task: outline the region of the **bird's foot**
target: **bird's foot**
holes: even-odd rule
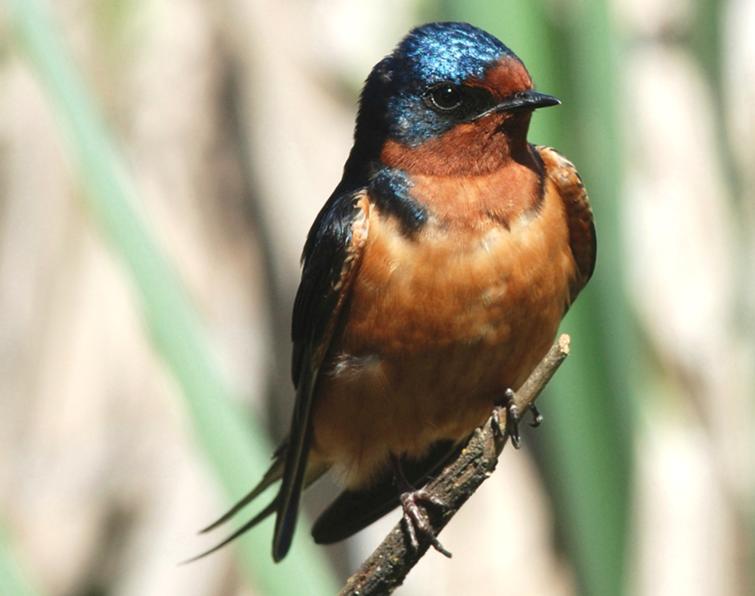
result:
[[[537,407],[533,403],[529,409],[532,416],[532,420],[529,425],[533,428],[539,427],[543,421],[543,416]]]
[[[521,419],[521,412],[515,402],[515,394],[513,390],[507,389],[504,394],[504,398],[495,407],[492,414],[492,429],[498,438],[502,438],[505,432],[511,439],[512,445],[519,450],[521,443],[521,439],[519,431],[519,423]],[[534,404],[528,406],[533,418],[530,426],[535,427],[539,426],[543,421],[543,417]],[[501,410],[505,410],[506,414],[505,428],[502,428],[500,417]]]
[[[400,500],[403,511],[403,519],[411,546],[416,552],[419,548],[419,539],[429,542],[435,549],[446,557],[451,558],[452,554],[443,546],[435,535],[434,531],[429,521],[426,509],[430,506],[442,509],[447,508],[447,504],[424,489],[401,493]]]

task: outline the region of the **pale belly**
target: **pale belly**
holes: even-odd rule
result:
[[[340,468],[348,486],[363,486],[385,465],[390,453],[419,457],[438,439],[462,439],[486,418],[507,388],[518,388],[550,346],[566,307],[568,289],[574,266],[560,204],[546,202],[535,219],[516,221],[510,230],[495,225],[486,230],[445,230],[428,224],[419,238],[408,239],[376,212],[371,214],[368,244],[352,293],[344,327],[340,330],[318,390],[314,411],[313,455]]]

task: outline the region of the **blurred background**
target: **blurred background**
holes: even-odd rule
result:
[[[577,164],[591,194],[600,242],[597,273],[561,327],[572,335],[572,354],[539,402],[546,424],[525,436],[522,451],[505,450],[497,471],[441,535],[452,561],[431,551],[412,572],[399,594],[474,594],[732,596],[755,594],[755,410],[755,2],[748,0],[539,0],[471,1],[327,0],[4,0],[0,16],[0,594],[72,596],[333,594],[396,521],[397,512],[338,547],[316,548],[302,523],[291,555],[277,567],[269,561],[271,524],[259,528],[237,544],[190,566],[176,565],[219,539],[195,534],[256,481],[287,425],[291,404],[288,327],[301,247],[313,217],[338,181],[351,141],[358,91],[369,70],[413,25],[432,20],[466,20],[497,35],[523,58],[540,89],[561,97],[563,106],[536,114],[530,140],[557,147]],[[305,499],[309,514],[317,514],[335,490],[327,485]]]

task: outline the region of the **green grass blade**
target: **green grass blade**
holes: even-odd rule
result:
[[[571,513],[564,518],[571,527],[572,546],[579,557],[581,570],[589,595],[625,593],[632,482],[632,453],[631,438],[634,399],[632,378],[641,378],[634,335],[626,297],[622,249],[619,201],[622,184],[622,140],[619,128],[618,40],[606,0],[587,0],[574,15],[566,34],[569,41],[568,64],[570,73],[569,92],[574,101],[573,142],[565,147],[579,165],[593,202],[599,241],[598,266],[590,287],[564,324],[575,329],[575,357],[561,379],[571,395],[560,395],[556,403],[559,440],[550,450],[555,462],[561,453],[563,466],[558,468],[562,498]],[[576,337],[584,338],[584,349],[579,349]]]
[[[7,538],[4,532],[0,531],[0,593],[4,596],[38,596],[39,593],[32,586],[21,567],[12,555],[9,546]]]
[[[140,299],[149,332],[160,355],[182,390],[185,406],[197,436],[198,442],[228,494],[234,498],[244,493],[268,465],[270,451],[263,430],[249,418],[236,411],[201,328],[198,318],[172,266],[165,258],[153,235],[133,207],[138,201],[123,161],[112,141],[95,105],[77,74],[54,27],[39,0],[10,0],[12,26],[19,48],[26,56],[48,95],[50,103],[68,139],[71,153],[87,191],[84,199],[113,249],[124,263]],[[329,594],[337,589],[324,557],[301,531],[289,559],[275,567],[270,558],[270,532],[260,528],[240,541],[243,567],[252,583],[264,594]]]

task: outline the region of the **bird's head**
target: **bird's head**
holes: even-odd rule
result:
[[[531,77],[522,62],[507,46],[491,35],[466,23],[431,23],[412,30],[391,53],[375,66],[368,78],[362,94],[355,142],[368,155],[378,157],[386,164],[412,171],[455,171],[484,170],[495,166],[494,162],[508,157],[525,147],[530,116],[534,109],[559,104],[557,98],[534,91]]]

